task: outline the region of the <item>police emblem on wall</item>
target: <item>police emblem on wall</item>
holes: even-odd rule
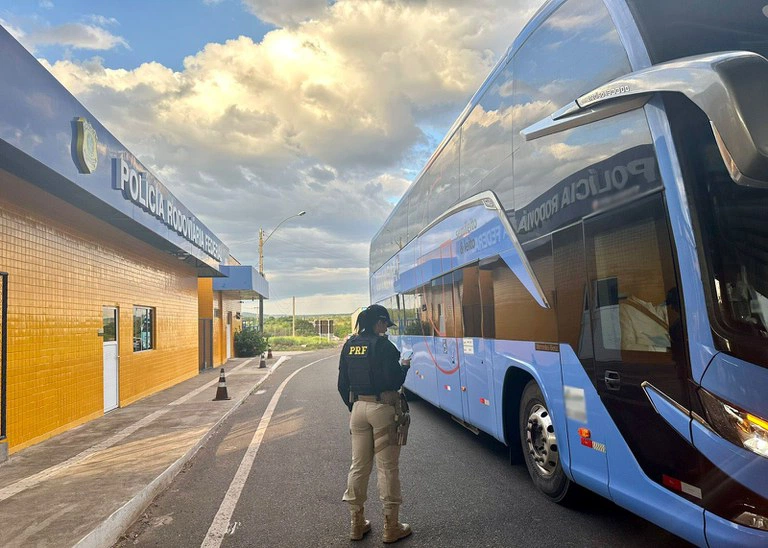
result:
[[[83,174],[89,174],[94,172],[98,164],[98,153],[97,149],[98,143],[96,132],[89,122],[85,118],[79,117],[74,119],[72,123],[73,129],[72,151],[74,160],[79,172]]]

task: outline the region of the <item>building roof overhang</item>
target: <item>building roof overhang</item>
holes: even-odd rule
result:
[[[219,271],[227,277],[217,278],[213,280],[213,290],[225,293],[227,295],[242,300],[251,300],[258,299],[260,296],[266,299],[269,299],[269,285],[265,278],[252,266],[244,265],[220,265]]]

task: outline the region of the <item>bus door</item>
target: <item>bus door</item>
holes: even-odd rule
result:
[[[594,359],[588,288],[584,250],[583,228],[580,223],[555,233],[552,236],[558,331],[566,415],[567,433],[571,461],[570,468],[574,481],[608,498],[608,463],[605,450],[609,430],[608,419],[593,382],[594,376]]]
[[[457,352],[458,340],[456,336],[454,317],[455,310],[453,296],[453,273],[449,273],[432,281],[429,288],[431,311],[430,321],[433,332],[433,356],[436,369],[437,390],[440,407],[460,419],[464,419],[461,391],[461,384],[459,370],[459,357]]]
[[[621,504],[631,504],[642,491],[642,482],[638,482],[638,465],[650,480],[696,503],[701,504],[702,488],[696,452],[654,409],[643,388],[645,381],[685,408],[690,409],[687,387],[687,362],[677,281],[663,197],[658,193],[584,222],[586,260],[591,294],[591,314],[594,348],[594,380],[599,396],[618,430],[606,441],[612,499]]]
[[[454,273],[454,299],[461,304],[461,310],[457,312],[457,322],[461,321],[461,327],[457,329],[457,336],[461,337],[459,346],[461,387],[463,403],[464,420],[489,434],[497,436],[495,406],[492,396],[492,383],[491,344],[492,334],[488,332],[486,341],[483,331],[483,298],[486,298],[486,315],[493,312],[492,277],[490,270],[483,270],[475,263]],[[486,317],[485,329],[492,328],[493,322]]]

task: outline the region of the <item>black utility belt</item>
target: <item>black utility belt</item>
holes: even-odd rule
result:
[[[393,406],[399,397],[398,392],[394,391],[385,391],[381,393],[376,395],[358,394],[354,395],[354,401],[360,401],[389,404]]]

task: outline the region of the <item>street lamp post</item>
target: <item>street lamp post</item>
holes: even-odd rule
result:
[[[283,223],[293,218],[302,216],[306,214],[306,211],[300,211],[300,212],[286,218],[279,222],[265,238],[263,228],[259,228],[259,274],[264,278],[263,261],[263,247],[269,239]],[[263,336],[263,296],[259,294],[259,331]]]

